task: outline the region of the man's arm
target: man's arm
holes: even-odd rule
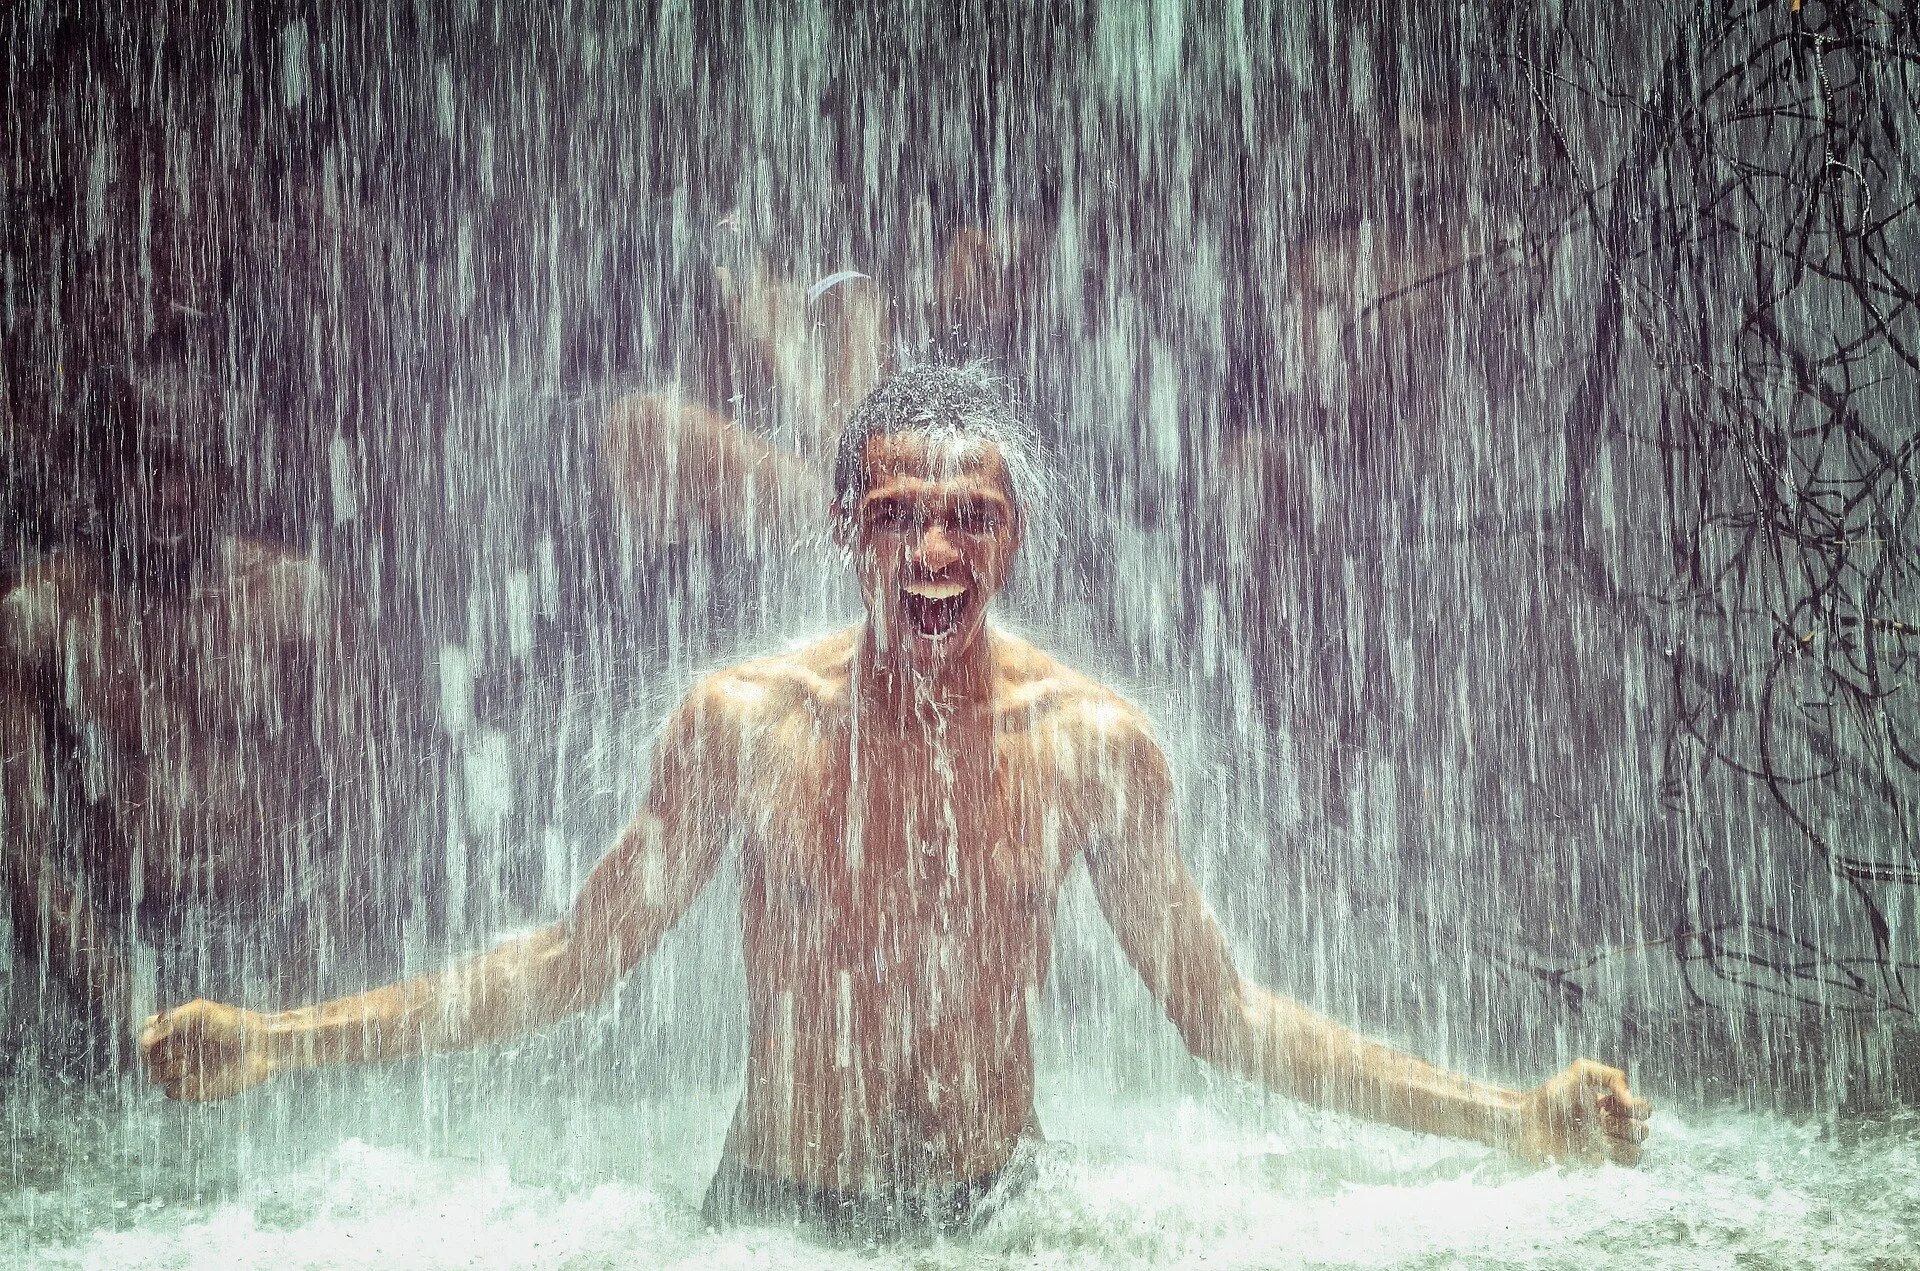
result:
[[[1171,780],[1164,757],[1135,717],[1116,712],[1095,726],[1115,771],[1124,774],[1117,806],[1093,813],[1099,841],[1088,849],[1089,869],[1101,906],[1123,948],[1196,1057],[1315,1105],[1418,1131],[1476,1140],[1534,1159],[1610,1159],[1628,1165],[1638,1160],[1650,1107],[1632,1095],[1622,1072],[1583,1059],[1533,1092],[1515,1091],[1465,1078],[1358,1035],[1324,1016],[1240,977],[1223,935],[1177,853]]]
[[[277,1072],[337,1063],[366,1063],[482,1045],[549,1024],[596,1003],[683,915],[715,870],[732,808],[737,770],[737,738],[721,688],[702,685],[677,711],[658,747],[648,800],[613,848],[592,870],[566,919],[436,973],[311,1007],[264,1015],[199,1000],[150,1019],[139,1040],[152,1077],[170,1097],[192,1101],[229,1097]]]

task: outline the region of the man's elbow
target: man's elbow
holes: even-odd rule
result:
[[[594,1007],[606,996],[621,975],[612,949],[583,940],[568,924],[563,923],[543,930],[532,937],[534,974],[528,978],[533,997],[528,1004],[544,1023],[551,1023]]]
[[[1188,1001],[1168,1003],[1167,1013],[1188,1051],[1195,1057],[1221,1069],[1245,1075],[1257,1066],[1251,1025],[1242,996],[1236,991],[1205,1002]]]

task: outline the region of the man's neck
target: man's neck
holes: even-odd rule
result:
[[[968,645],[927,669],[912,667],[879,648],[870,623],[861,629],[855,666],[854,687],[859,708],[871,719],[907,722],[931,712],[943,714],[957,709],[984,708],[992,703],[994,661],[990,631],[983,626]]]

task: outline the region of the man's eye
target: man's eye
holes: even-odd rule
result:
[[[906,522],[906,513],[904,508],[896,503],[884,502],[872,506],[868,512],[868,523],[873,529],[892,530],[902,528]]]
[[[998,517],[993,511],[985,507],[971,506],[963,506],[955,513],[955,526],[958,531],[971,534],[990,533],[997,527]]]

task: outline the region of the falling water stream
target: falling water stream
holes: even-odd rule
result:
[[[103,887],[104,942],[125,953],[129,1018],[200,996],[272,1010],[420,972],[556,918],[640,801],[661,722],[703,673],[855,623],[862,602],[825,512],[836,428],[880,372],[984,358],[1041,442],[1020,557],[994,620],[1140,705],[1174,768],[1183,854],[1248,977],[1437,1064],[1524,1089],[1585,1055],[1622,1066],[1657,1106],[1640,1166],[1547,1167],[1290,1103],[1193,1060],[1123,957],[1080,870],[1062,894],[1053,972],[1034,1003],[1040,1145],[1032,1185],[968,1234],[903,1244],[836,1243],[802,1226],[710,1227],[700,1209],[740,1094],[746,1020],[736,861],[603,1007],[498,1048],[281,1078],[220,1104],[173,1104],[122,1063],[34,930],[48,884],[10,882],[0,982],[0,1265],[57,1267],[1920,1266],[1919,605],[1920,24],[1896,2],[1447,9],[1383,3],[662,3],[96,6],[25,0],[5,11],[5,321],[6,851],[137,862]],[[151,583],[176,540],[240,578],[290,577],[286,611],[210,583],[184,597]],[[254,879],[241,893],[171,903],[166,861]],[[702,465],[696,417],[752,458],[750,477]],[[55,792],[31,822],[30,766]]]

